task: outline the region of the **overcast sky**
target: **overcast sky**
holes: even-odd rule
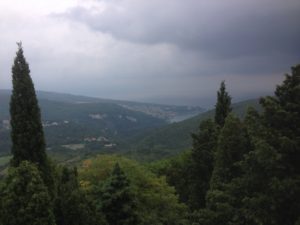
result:
[[[134,100],[174,104],[191,104],[209,107],[213,105],[220,82],[225,79],[229,91],[235,101],[259,96],[263,94],[271,94],[277,84],[283,80],[283,74],[290,72],[290,67],[300,62],[300,0],[121,0],[0,0],[0,89],[11,88],[11,67],[17,47],[16,42],[22,39],[25,55],[31,69],[31,75],[38,90],[54,91],[106,98]]]

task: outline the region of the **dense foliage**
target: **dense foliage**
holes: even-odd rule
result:
[[[88,192],[92,199],[95,199],[97,205],[99,205],[102,209],[102,197],[104,192],[108,196],[104,196],[106,200],[112,197],[111,193],[113,192],[117,193],[116,198],[120,193],[115,190],[117,188],[112,188],[112,179],[116,182],[116,177],[113,173],[114,165],[118,162],[125,174],[126,178],[130,182],[129,186],[131,190],[130,197],[133,202],[125,204],[130,206],[131,209],[136,208],[136,212],[138,217],[139,223],[136,224],[146,225],[157,224],[157,225],[172,224],[186,224],[186,219],[187,207],[179,202],[174,189],[168,185],[164,177],[159,178],[143,166],[136,162],[119,156],[109,155],[100,155],[98,157],[84,161],[82,169],[79,172],[79,176],[82,187]],[[122,185],[126,188],[121,189],[121,193],[128,191],[128,186]],[[124,174],[119,177],[122,177],[124,184]],[[110,177],[112,173],[113,177]]]
[[[138,224],[138,217],[136,211],[137,206],[134,194],[131,190],[129,181],[125,174],[121,169],[118,163],[116,163],[112,172],[111,177],[107,180],[102,189],[100,197],[98,204],[99,209],[104,213],[106,219],[109,224],[119,225],[123,225]]]
[[[133,149],[128,152],[127,156],[133,157],[140,161],[152,161],[161,159],[177,155],[184,150],[190,148],[193,144],[193,140],[191,137],[191,133],[198,133],[199,123],[201,123],[203,120],[210,119],[214,120],[215,108],[206,112],[202,113],[197,116],[191,118],[180,122],[170,124],[153,130],[147,133],[143,133],[139,135],[132,139],[130,148]],[[262,109],[258,99],[254,99],[232,104],[232,112],[241,119],[245,117],[247,112],[247,107],[252,107],[256,109],[260,112]]]
[[[210,120],[201,122],[199,133],[193,135],[194,145],[191,153],[182,154],[171,160],[153,164],[151,169],[159,175],[167,175],[167,181],[175,187],[181,199],[189,205],[192,213],[190,218],[192,223],[202,225],[242,224],[265,225],[272,224],[276,225],[287,224],[292,225],[299,224],[300,200],[300,141],[300,65],[292,68],[292,75],[287,75],[282,85],[277,86],[274,96],[269,96],[261,99],[262,112],[260,113],[250,107],[244,120],[242,121],[232,114],[227,114],[223,125],[216,119],[215,124]],[[224,104],[225,109],[219,109],[219,101],[216,105],[216,113],[230,109],[230,105]],[[199,196],[198,204],[191,203],[190,196]],[[218,102],[220,98],[218,93]]]
[[[54,212],[56,220],[56,225],[67,225],[71,224],[82,225],[101,225],[105,224],[104,220],[102,217],[102,215],[96,212],[96,207],[91,200],[88,199],[85,192],[79,187],[77,168],[71,169],[64,167],[58,169],[57,184],[57,194],[54,203]]]
[[[47,188],[44,184],[39,171],[35,165],[27,161],[22,161],[18,167],[10,169],[5,183],[1,189],[1,194],[0,198],[1,202],[0,207],[0,224],[11,225],[18,225],[22,224],[27,225],[54,225],[54,216],[52,210],[52,203]]]

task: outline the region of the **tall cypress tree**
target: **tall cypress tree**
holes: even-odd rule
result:
[[[191,191],[190,195],[189,204],[192,209],[197,209],[205,207],[205,195],[209,188],[209,184],[213,169],[214,156],[216,148],[217,142],[217,131],[215,123],[210,119],[201,122],[199,128],[199,132],[196,134],[192,134],[193,141],[193,145],[191,157],[191,178]]]
[[[236,213],[235,204],[236,201],[235,196],[230,194],[232,182],[235,178],[241,175],[242,171],[239,164],[243,160],[243,156],[249,151],[251,147],[247,133],[241,121],[236,117],[231,114],[229,114],[221,131],[219,136],[214,167],[210,183],[210,187],[206,197],[206,206],[213,216],[214,225],[228,224]]]
[[[215,106],[215,122],[221,127],[223,127],[225,122],[225,120],[228,115],[231,111],[232,110],[231,105],[231,98],[227,91],[226,90],[225,81],[222,81],[220,87],[219,91],[217,93],[217,102]]]
[[[225,124],[220,133],[218,140],[218,144],[216,154],[214,169],[213,174],[211,180],[211,188],[216,189],[221,188],[222,185],[231,181],[231,179],[240,175],[240,171],[239,167],[237,163],[243,159],[243,155],[247,153],[250,149],[251,145],[245,128],[240,120],[231,113],[227,118]]]
[[[10,104],[11,125],[12,151],[13,157],[11,161],[11,165],[17,167],[22,161],[26,160],[36,164],[41,172],[42,177],[48,187],[53,183],[51,172],[45,149],[45,142],[43,129],[41,119],[41,115],[34,87],[34,85],[30,76],[30,71],[29,66],[24,56],[21,42],[16,44],[18,44],[18,48],[12,69],[12,79],[13,89]]]

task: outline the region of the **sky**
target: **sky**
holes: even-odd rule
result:
[[[234,102],[273,93],[276,85],[281,83],[286,73],[290,73],[290,67],[300,63],[300,0],[295,0],[146,0],[0,0],[0,89],[11,89],[11,68],[17,47],[16,42],[22,41],[25,56],[30,66],[32,79],[37,90],[51,91],[114,99],[119,99],[179,105],[198,105],[211,108],[215,103],[216,93],[222,80],[225,80],[227,88]]]

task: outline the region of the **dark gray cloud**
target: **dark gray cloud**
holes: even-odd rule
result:
[[[300,62],[300,25],[300,0],[294,0],[132,0],[46,0],[42,1],[28,0],[22,4],[17,0],[0,1],[0,88],[11,88],[11,67],[16,48],[15,42],[22,39],[26,57],[30,65],[32,78],[37,89],[95,96],[105,98],[123,99],[178,104],[194,104],[211,107],[214,103],[216,92],[222,80],[226,80],[228,89],[235,101],[272,93],[276,84],[282,81],[284,73],[289,72],[290,66]]]
[[[169,0],[163,1],[155,0],[151,1],[129,0],[120,0],[118,1],[101,1],[105,3],[105,9],[98,12],[93,8],[91,13],[91,9],[79,6],[69,10],[65,15],[73,20],[81,22],[87,25],[92,29],[110,34],[116,38],[136,43],[153,44],[170,43],[184,50],[195,51],[213,58],[237,58],[245,56],[262,56],[278,54],[291,55],[295,57],[299,56],[300,46],[298,43],[300,39],[300,1],[296,0],[254,0],[250,1],[232,0],[219,1],[213,0]]]

